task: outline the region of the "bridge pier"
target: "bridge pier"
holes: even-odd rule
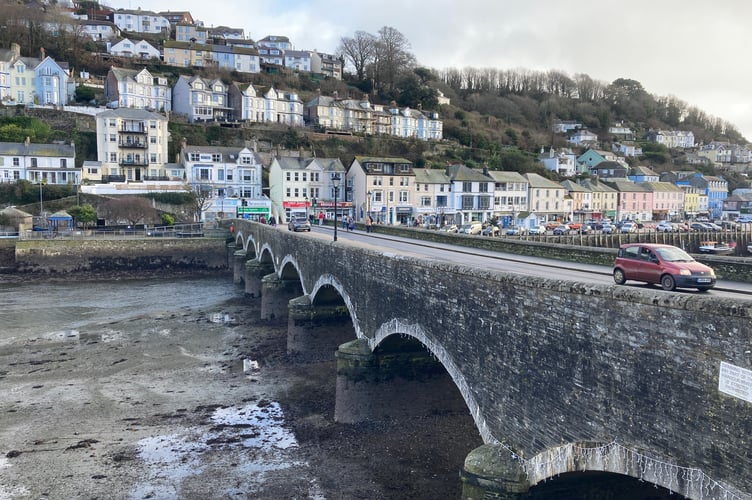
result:
[[[343,303],[329,304],[312,304],[309,296],[305,295],[290,300],[288,304],[288,318],[287,353],[296,356],[303,356],[307,359],[324,360],[330,360],[339,345],[355,337],[355,333],[348,310]]]
[[[288,313],[288,304],[290,300],[302,294],[302,288],[299,280],[295,279],[289,280],[280,278],[275,274],[268,274],[261,279],[261,318],[265,320],[274,321],[281,321],[285,320]]]
[[[274,266],[270,263],[262,263],[255,259],[244,262],[244,267],[245,295],[251,297],[262,297],[262,281],[263,277],[274,272]]]
[[[355,423],[363,421],[420,416],[436,412],[467,412],[467,406],[443,366],[423,347],[416,348],[416,344],[392,335],[395,340],[385,349],[371,352],[366,339],[359,339],[340,345],[335,354],[337,371],[336,386],[335,421],[343,423]]]
[[[486,499],[503,500],[518,500],[523,498],[529,490],[530,486],[525,474],[517,461],[513,459],[511,453],[497,445],[486,444],[475,449],[467,456],[460,474],[462,485],[462,500],[482,500]]]
[[[247,259],[247,254],[246,250],[240,249],[242,250],[236,250],[233,254],[233,258],[232,262],[233,266],[233,283],[237,284],[241,283],[244,278],[243,272],[244,270],[244,265]]]

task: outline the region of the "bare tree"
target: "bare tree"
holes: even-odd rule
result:
[[[376,50],[374,61],[370,68],[374,80],[375,88],[382,92],[389,92],[393,91],[401,74],[407,71],[412,71],[416,63],[415,56],[409,51],[410,45],[406,37],[400,32],[394,28],[385,26],[380,29],[378,40],[375,46]]]
[[[364,79],[367,66],[372,63],[375,54],[376,36],[363,31],[356,31],[354,37],[345,37],[341,38],[337,53],[352,65],[359,80]]]
[[[124,221],[132,226],[141,223],[148,223],[157,220],[157,210],[152,206],[152,202],[146,198],[138,196],[124,196],[109,200],[104,206],[104,210],[108,218],[119,223]]]
[[[194,210],[196,221],[201,223],[203,212],[213,204],[212,193],[211,187],[207,185],[197,184],[194,186],[190,186],[187,188],[192,197],[192,203]]]

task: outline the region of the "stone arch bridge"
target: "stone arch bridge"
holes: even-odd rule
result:
[[[521,498],[537,483],[569,472],[602,471],[634,477],[693,499],[752,498],[752,302],[702,294],[668,293],[657,289],[584,284],[496,272],[379,251],[378,247],[286,231],[246,221],[235,221],[234,243],[229,245],[235,282],[244,284],[246,294],[260,297],[263,318],[288,322],[287,352],[305,357],[335,355],[337,364],[335,420],[346,423],[446,407],[446,387],[458,388],[464,406],[471,415],[485,445],[469,452],[461,474],[464,498]]]

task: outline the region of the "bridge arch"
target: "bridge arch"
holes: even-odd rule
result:
[[[492,434],[471,391],[463,373],[459,368],[450,354],[442,345],[430,336],[420,324],[403,319],[395,318],[381,324],[375,333],[375,337],[367,339],[372,352],[387,338],[394,335],[403,335],[416,339],[437,359],[448,373],[466,404],[481,437],[484,443],[497,443],[498,441]]]

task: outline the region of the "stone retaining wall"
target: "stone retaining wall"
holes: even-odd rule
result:
[[[228,269],[225,239],[196,238],[194,239],[139,239],[105,240],[29,240],[17,241],[15,249],[15,270],[24,273],[45,273],[49,274],[83,272],[146,271],[163,269],[178,270],[199,270]]]

